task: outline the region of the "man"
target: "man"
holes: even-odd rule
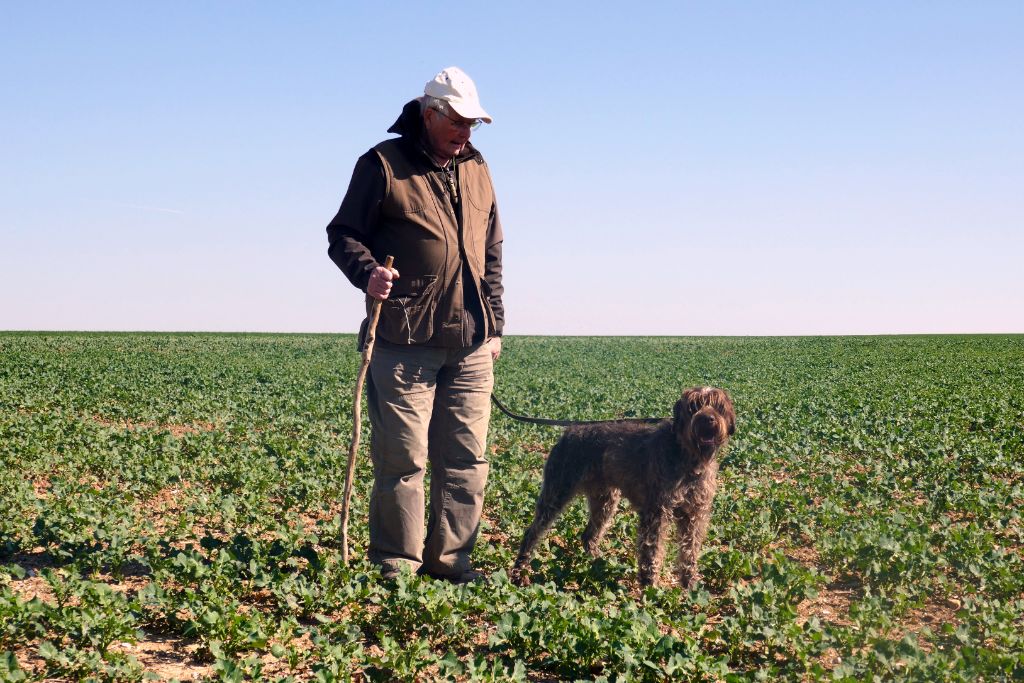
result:
[[[485,453],[494,363],[500,354],[504,314],[502,302],[502,233],[488,166],[469,140],[473,129],[493,120],[481,106],[473,81],[457,67],[446,68],[425,85],[424,96],[410,101],[388,131],[401,136],[381,142],[359,159],[338,213],[327,227],[330,257],[354,285],[366,292],[368,313],[375,298],[382,302],[367,386],[374,482],[369,505],[370,558],[387,578],[404,568],[460,583],[478,578],[469,561],[479,528],[488,469]],[[427,462],[431,465],[430,514],[424,535],[424,475]],[[381,265],[389,254],[396,258],[390,271]]]

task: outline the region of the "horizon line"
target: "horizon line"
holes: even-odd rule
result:
[[[732,334],[655,334],[637,333],[623,334],[601,333],[556,333],[548,334],[528,333],[502,334],[502,338],[525,337],[577,338],[599,337],[604,338],[759,338],[860,337],[989,336],[1024,336],[1024,332],[865,332],[843,333],[794,333],[772,334],[754,333]],[[317,336],[356,336],[359,332],[289,331],[234,330],[162,330],[118,329],[92,330],[1,329],[0,334],[93,334],[112,335],[116,334],[191,335],[266,335]]]

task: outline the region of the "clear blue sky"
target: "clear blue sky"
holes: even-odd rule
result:
[[[442,67],[458,64],[473,77],[494,123],[473,134],[492,168],[505,228],[507,334],[802,334],[1024,332],[1024,2],[674,2],[656,3],[548,2],[506,3],[6,2],[0,19],[0,329],[355,331],[362,313],[361,299],[327,257],[325,227],[341,202],[356,157],[381,139],[401,108]]]

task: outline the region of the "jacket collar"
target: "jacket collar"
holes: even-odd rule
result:
[[[400,135],[404,143],[408,145],[410,149],[424,150],[425,156],[425,133],[422,115],[420,109],[420,100],[416,98],[405,104],[400,115],[392,125],[388,128],[387,132]],[[460,164],[468,160],[481,157],[480,152],[468,141],[463,150],[456,158],[456,163]]]

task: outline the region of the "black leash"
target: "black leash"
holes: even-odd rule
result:
[[[621,418],[601,420],[563,420],[532,417],[520,415],[512,412],[498,400],[496,395],[492,393],[491,398],[494,403],[502,413],[515,420],[528,423],[552,426],[570,426],[609,423],[624,422],[636,422],[652,424],[660,422],[668,418]]]

